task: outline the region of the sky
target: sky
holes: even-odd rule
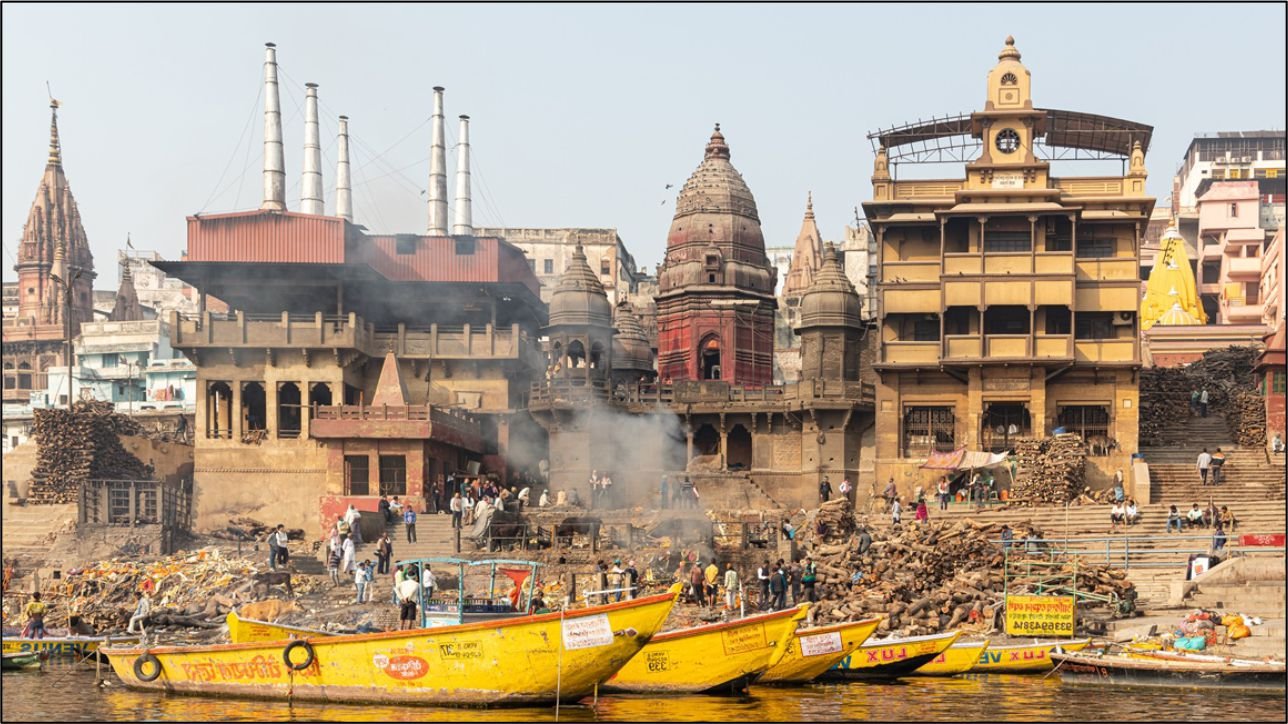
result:
[[[736,165],[756,197],[767,246],[791,246],[798,232],[810,190],[823,238],[841,240],[860,203],[870,197],[873,152],[866,134],[880,128],[982,108],[987,74],[1010,33],[1033,77],[1034,105],[1107,115],[1154,125],[1148,190],[1164,204],[1186,146],[1196,132],[1285,128],[1284,4],[664,5],[125,5],[3,5],[3,277],[12,281],[14,256],[48,154],[48,84],[58,100],[64,166],[95,255],[99,290],[117,287],[116,252],[130,235],[134,247],[176,258],[185,247],[187,215],[258,208],[261,199],[263,42],[278,44],[289,208],[298,209],[305,81],[319,83],[327,212],[334,213],[335,118],[349,115],[356,221],[379,233],[425,231],[432,86],[444,85],[449,147],[454,141],[457,115],[470,114],[475,226],[615,227],[640,265],[651,271],[661,260],[678,190],[700,162],[714,123],[720,123]],[[929,167],[930,176],[961,177],[960,165]],[[1073,164],[1055,174],[1099,173],[1094,164]],[[455,154],[449,151],[449,197],[454,187]]]

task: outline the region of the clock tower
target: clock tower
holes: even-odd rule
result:
[[[989,73],[987,95],[983,110],[971,114],[971,136],[982,140],[982,151],[980,157],[968,165],[968,176],[977,177],[984,188],[1031,188],[1036,181],[1039,188],[1047,186],[1045,176],[1050,164],[1038,159],[1034,152],[1034,140],[1046,134],[1047,111],[1034,109],[1031,96],[1031,73],[1021,62],[1021,54],[1015,46],[1013,37],[1008,36],[996,64]]]

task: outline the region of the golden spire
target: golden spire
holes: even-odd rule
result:
[[[57,100],[50,98],[51,118],[50,145],[49,151],[48,164],[56,166],[61,166],[61,158],[60,145],[57,124],[57,110],[60,104]]]

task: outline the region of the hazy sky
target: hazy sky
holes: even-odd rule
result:
[[[97,260],[98,288],[116,288],[115,255],[130,231],[135,246],[175,258],[186,245],[186,215],[259,207],[261,191],[263,42],[279,44],[289,208],[298,208],[304,82],[320,83],[327,213],[333,213],[335,116],[351,116],[355,219],[375,232],[424,232],[432,85],[445,85],[450,145],[457,114],[471,115],[475,225],[616,227],[641,266],[660,262],[677,191],[698,164],[714,121],[721,123],[737,166],[756,197],[768,245],[789,245],[796,237],[809,189],[824,238],[840,239],[856,205],[869,196],[872,153],[866,134],[874,129],[982,107],[986,76],[1007,34],[1013,34],[1033,79],[1035,105],[1110,115],[1154,125],[1149,188],[1163,203],[1185,147],[1195,132],[1285,127],[1284,5],[1205,5],[523,5],[5,5],[3,9],[3,278],[13,279],[14,253],[47,156],[47,80],[60,102],[64,164]],[[942,176],[961,176],[961,166],[940,166]],[[449,153],[449,196],[455,158]]]

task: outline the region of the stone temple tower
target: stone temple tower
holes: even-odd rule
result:
[[[800,298],[800,320],[796,332],[801,338],[801,384],[809,384],[811,380],[821,380],[823,384],[831,383],[854,382],[859,381],[863,326],[861,319],[861,299],[842,270],[834,245],[828,243],[825,248],[822,262],[812,284]]]
[[[669,235],[665,259],[659,272],[659,292],[657,296],[658,350],[658,374],[663,382],[707,379],[756,386],[772,384],[776,270],[768,262],[755,200],[742,177],[730,162],[730,150],[717,125],[706,147],[704,159],[680,191]]]

